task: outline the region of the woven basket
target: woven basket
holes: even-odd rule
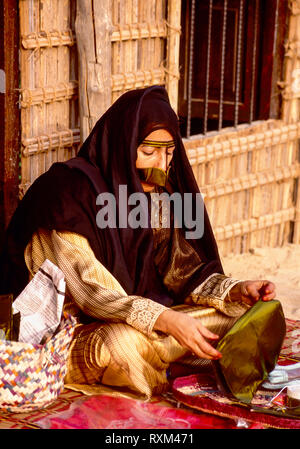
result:
[[[46,407],[56,399],[61,392],[64,386],[64,378],[66,374],[68,350],[70,345],[73,334],[76,321],[73,317],[69,316],[63,318],[58,332],[44,345],[2,340],[0,343],[0,409],[12,412],[24,412]]]

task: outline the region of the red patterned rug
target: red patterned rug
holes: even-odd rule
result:
[[[272,390],[266,390],[262,388],[257,391],[252,401],[250,406],[237,401],[234,397],[223,393],[217,387],[214,375],[211,373],[202,373],[178,378],[173,381],[172,387],[172,391],[175,398],[187,406],[203,412],[237,420],[243,420],[249,424],[282,429],[300,429],[300,417],[293,416],[286,411],[284,407],[286,400],[286,389],[281,392]],[[287,332],[279,359],[278,364],[285,365],[289,365],[300,361],[300,321],[286,320],[287,328]]]
[[[66,412],[61,412],[55,415],[51,415],[38,421],[37,424],[46,429],[200,429],[198,428],[213,429],[220,425],[224,425],[222,418],[212,415],[206,416],[204,421],[202,414],[197,412],[163,405],[158,402],[146,402],[128,398],[107,396],[108,395],[96,395],[74,402]],[[233,424],[230,419],[226,423],[231,429]]]
[[[300,428],[300,419],[294,419],[262,413],[261,409],[253,411],[217,394],[215,389],[214,378],[208,374],[198,374],[175,379],[173,383],[173,395],[169,394],[147,405],[141,401],[133,401],[128,399],[103,396],[86,396],[79,392],[68,390],[64,390],[56,401],[46,408],[28,413],[18,413],[0,412],[0,429],[37,429],[42,427],[53,428],[87,428],[92,425],[98,428],[110,428],[114,425],[121,429],[132,428],[137,425],[143,429],[160,428],[233,429],[238,427],[261,428],[273,427],[278,428]],[[300,321],[286,320],[287,332],[279,360],[279,364],[290,364],[300,361]],[[257,391],[255,407],[264,407],[278,392]],[[97,421],[92,424],[87,419],[87,407],[96,410],[110,410],[110,414],[97,415]],[[279,406],[284,398],[278,397],[275,403]],[[205,387],[207,391],[203,394]]]

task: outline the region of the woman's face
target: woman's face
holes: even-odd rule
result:
[[[170,163],[175,147],[175,143],[170,146],[170,142],[174,140],[172,136],[168,131],[164,129],[159,129],[150,133],[145,139],[142,144],[138,147],[137,152],[136,168],[159,168],[165,171]],[[145,182],[141,182],[143,188],[146,193],[154,189],[154,185]],[[144,141],[152,141],[148,143]]]

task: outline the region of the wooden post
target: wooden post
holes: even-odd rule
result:
[[[291,0],[289,3],[290,12],[289,23],[288,36],[286,44],[285,62],[284,87],[283,93],[282,118],[285,123],[298,123],[300,120],[300,55],[299,51],[300,39],[300,0]],[[293,235],[292,239],[293,243],[300,244],[300,178],[299,176],[295,185],[294,199],[295,209],[295,217],[293,221]],[[290,143],[286,151],[296,152],[297,155],[299,142]],[[299,152],[297,159],[299,162]]]
[[[79,68],[79,102],[80,116],[81,142],[86,139],[96,122],[111,104],[111,36],[112,32],[111,17],[111,0],[77,0],[77,12],[75,24],[76,37],[78,50]]]
[[[285,69],[283,87],[284,87],[283,94],[282,118],[285,123],[297,123],[300,119],[300,110],[299,106],[300,90],[300,56],[298,48],[300,43],[300,0],[291,0],[289,3],[290,13],[287,39],[285,45]]]
[[[168,5],[168,16],[167,25],[168,29],[167,48],[167,58],[166,81],[166,88],[168,92],[170,100],[171,105],[176,112],[178,107],[178,93],[179,71],[179,57],[180,35],[181,11],[181,0],[169,0]]]
[[[0,5],[0,127],[1,131],[0,134],[0,248],[2,245],[4,232],[18,203],[19,165],[20,138],[19,99],[19,64],[18,60],[19,42],[18,0],[4,0]]]

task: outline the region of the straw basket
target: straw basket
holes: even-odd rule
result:
[[[69,348],[73,334],[76,320],[69,316],[63,318],[58,332],[44,345],[2,340],[0,343],[0,409],[12,412],[24,412],[46,407],[58,397],[62,390],[64,385],[64,379],[67,368],[66,362]]]

